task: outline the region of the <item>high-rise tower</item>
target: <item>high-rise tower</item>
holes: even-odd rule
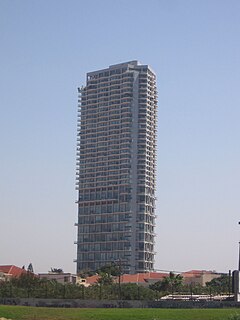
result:
[[[153,270],[154,258],[154,246],[156,163],[156,120],[157,104],[156,76],[148,65],[140,65],[136,60],[111,66],[109,68],[87,73],[86,86],[79,88],[79,102],[77,168],[78,212],[77,266],[77,272],[86,269],[95,270],[112,262],[121,262],[123,272],[128,273],[143,272]]]

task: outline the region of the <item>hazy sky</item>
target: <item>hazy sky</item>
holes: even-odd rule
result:
[[[36,272],[46,272],[52,267],[58,267],[70,272],[75,272],[76,244],[75,246],[77,213],[75,183],[77,115],[77,87],[85,83],[86,72],[107,67],[112,64],[136,59],[145,64],[149,64],[157,74],[159,99],[158,128],[157,214],[156,269],[183,271],[193,269],[203,269],[225,271],[237,268],[238,262],[240,187],[240,1],[236,0],[114,0],[17,0],[0,0],[0,140],[0,264],[26,265],[31,261]]]

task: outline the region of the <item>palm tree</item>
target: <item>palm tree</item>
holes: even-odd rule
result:
[[[165,277],[162,281],[162,288],[163,288],[167,291],[171,291],[172,294],[180,288],[182,284],[183,278],[180,274],[175,275],[173,272],[170,272],[168,277]]]
[[[170,271],[169,276],[163,278],[163,280],[157,282],[149,286],[149,288],[155,291],[162,292],[171,292],[173,295],[174,291],[178,291],[181,286],[182,286],[183,278],[180,274],[175,275],[172,271],[171,273]]]

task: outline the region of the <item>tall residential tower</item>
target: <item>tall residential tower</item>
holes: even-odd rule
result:
[[[129,273],[143,272],[153,270],[154,260],[155,193],[156,179],[156,147],[157,103],[156,76],[148,65],[140,65],[136,60],[111,66],[109,68],[87,73],[86,83],[84,87],[79,88],[79,96],[77,168],[78,211],[77,265],[77,272],[87,269],[95,270],[102,266],[113,262],[122,264],[122,272]]]

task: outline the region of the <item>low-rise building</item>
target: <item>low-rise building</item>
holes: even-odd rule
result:
[[[181,273],[181,275],[183,278],[183,283],[187,285],[187,284],[190,285],[190,284],[194,285],[198,284],[202,286],[205,286],[207,282],[209,282],[212,280],[221,276],[221,274],[214,271],[198,270],[192,270],[190,271],[189,271]]]
[[[53,272],[49,272],[47,273],[39,273],[39,275],[40,279],[55,280],[60,283],[63,284],[76,284],[77,280],[77,276],[73,274],[69,273],[62,272],[62,273]]]
[[[3,272],[1,270],[0,273],[0,282],[5,281],[8,279],[7,275]]]
[[[167,274],[169,273],[149,272],[147,273],[128,274],[124,274],[119,277],[121,278],[117,277],[119,276],[113,277],[113,282],[118,283],[125,284],[129,283],[142,285],[145,286],[149,286],[149,285],[162,280],[169,275]],[[86,286],[92,285],[97,283],[101,276],[97,275],[92,275],[94,276],[87,277],[86,280]]]
[[[84,285],[82,286],[87,287],[91,285],[92,284],[88,283],[86,279],[81,277],[78,277],[77,275],[76,284],[79,285]]]
[[[14,265],[0,265],[0,279],[5,281],[6,280],[10,279],[10,278],[14,277],[18,278],[19,277],[23,274],[27,274],[28,272],[23,268],[18,267]]]
[[[97,275],[91,275],[93,276],[86,277],[85,286],[90,286],[98,283],[98,281],[100,278],[100,276],[96,274]]]
[[[147,273],[128,274],[125,274],[120,277],[121,283],[133,283],[145,286],[148,286],[162,280],[169,275],[168,274],[168,273],[153,272],[149,272]]]
[[[121,284],[131,283],[140,284],[138,285],[148,286],[162,280],[166,277],[169,277],[169,273],[152,272],[148,272],[149,273],[126,274],[121,275],[119,280],[119,277],[113,277],[113,282],[117,283],[120,281]],[[183,284],[190,285],[190,284],[194,285],[198,284],[204,287],[208,281],[209,282],[212,280],[221,276],[221,274],[214,271],[198,270],[193,270],[181,273],[183,279]],[[92,275],[94,276],[87,277],[85,282],[85,286],[92,285],[97,283],[100,277],[99,275]]]

